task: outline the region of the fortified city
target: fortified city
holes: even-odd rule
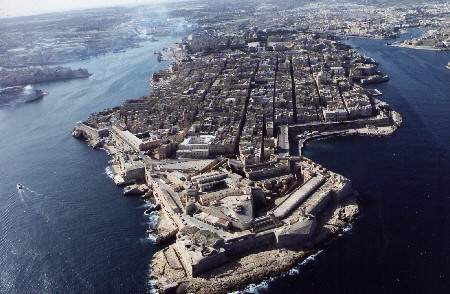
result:
[[[243,289],[247,285],[284,272],[316,251],[320,245],[343,231],[358,216],[357,191],[353,190],[351,180],[312,161],[303,154],[303,147],[308,141],[324,137],[353,135],[390,136],[402,123],[401,115],[377,98],[382,92],[366,88],[367,84],[386,81],[390,78],[380,72],[376,61],[359,53],[338,39],[350,35],[351,28],[343,29],[336,26],[309,26],[305,11],[297,7],[281,11],[270,5],[261,6],[251,15],[239,12],[215,23],[201,18],[201,9],[195,10],[197,21],[203,20],[203,26],[181,42],[160,52],[160,58],[173,61],[168,69],[155,73],[151,79],[154,89],[148,96],[135,100],[127,100],[120,106],[91,115],[87,120],[76,124],[72,136],[85,138],[92,147],[106,149],[112,157],[113,181],[128,195],[136,194],[154,203],[147,213],[159,210],[158,226],[149,230],[158,244],[168,244],[153,257],[150,274],[157,279],[156,286],[163,293],[224,293]],[[391,38],[399,33],[400,25],[373,26],[367,21],[366,37]]]

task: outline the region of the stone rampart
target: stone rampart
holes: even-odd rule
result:
[[[264,248],[268,248],[273,245],[274,245],[275,241],[275,236],[273,232],[267,232],[259,234],[250,234],[245,236],[241,238],[233,239],[226,242],[224,247],[228,255],[234,255],[256,249]]]

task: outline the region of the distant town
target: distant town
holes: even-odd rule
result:
[[[43,91],[39,90],[35,92],[25,91],[24,86],[38,83],[69,80],[75,78],[85,78],[91,75],[86,69],[73,69],[60,65],[69,62],[86,59],[111,52],[118,53],[130,48],[140,47],[142,42],[156,42],[160,36],[183,34],[196,27],[179,18],[166,18],[162,16],[166,13],[163,9],[152,7],[142,7],[138,9],[117,7],[58,13],[8,19],[0,19],[0,25],[3,29],[0,33],[0,87],[23,87],[0,91],[0,106],[34,101],[36,94]]]
[[[67,12],[9,19],[0,19],[2,30],[0,40],[0,67],[11,68],[23,66],[35,66],[54,65],[88,58],[109,52],[117,53],[129,48],[139,47],[141,42],[148,41],[156,41],[158,36],[165,36],[173,34],[182,34],[191,28],[183,19],[159,17],[166,12],[159,11],[154,7],[128,8],[116,7]]]
[[[437,40],[434,46],[445,48],[448,44],[448,16],[449,4],[442,1],[435,4],[422,4],[420,0],[405,4],[383,3],[379,0],[375,6],[365,3],[338,1],[299,2],[293,1],[243,1],[230,0],[225,3],[209,3],[202,1],[181,2],[175,7],[169,5],[143,6],[132,8],[105,8],[9,19],[0,19],[1,30],[0,35],[0,67],[36,66],[53,65],[87,58],[108,52],[118,52],[138,46],[143,41],[155,41],[158,37],[176,34],[183,35],[196,30],[227,28],[227,32],[239,32],[240,28],[302,29],[315,32],[323,32],[340,36],[351,36],[389,39],[397,37],[403,28],[420,27],[427,29],[429,37]]]
[[[393,46],[403,47],[415,49],[434,50],[450,50],[450,27],[442,27],[444,28],[432,29],[425,32],[421,37],[408,40],[400,42],[395,42],[387,44]]]
[[[76,78],[80,78],[89,77],[90,73],[86,69],[82,69],[74,70],[70,68],[66,67],[55,67],[51,68],[47,67],[31,67],[29,68],[22,68],[14,70],[7,70],[3,69],[0,73],[1,73],[2,79],[0,82],[0,86],[6,87],[22,85],[26,85],[38,83],[48,82],[62,80],[67,80]]]

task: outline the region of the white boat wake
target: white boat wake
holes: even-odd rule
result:
[[[29,188],[22,184],[18,183],[16,186],[21,202],[25,204],[28,208],[29,209],[38,215],[40,215],[44,218],[46,223],[52,223],[52,222],[47,212],[44,212],[41,207],[42,207],[41,202],[45,197],[45,195],[37,192]]]

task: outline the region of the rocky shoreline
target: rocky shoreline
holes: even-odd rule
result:
[[[152,80],[155,88],[149,96],[126,101],[121,106],[92,115],[84,122],[78,122],[73,131],[72,136],[85,138],[92,147],[105,149],[113,158],[111,163],[112,177],[117,186],[125,186],[124,195],[141,195],[154,203],[145,213],[154,215],[159,210],[158,224],[146,231],[156,244],[168,244],[155,254],[150,266],[151,278],[156,279],[155,287],[162,293],[225,293],[243,290],[246,286],[283,273],[319,250],[323,244],[343,231],[359,214],[358,195],[348,178],[333,172],[302,155],[301,148],[308,141],[330,136],[362,135],[369,136],[388,136],[394,133],[402,123],[402,117],[385,103],[373,97],[372,93],[353,81],[379,73],[376,62],[328,39],[313,39],[310,43],[328,47],[331,53],[326,56],[314,50],[305,51],[297,45],[292,45],[291,51],[282,50],[286,44],[272,45],[263,52],[217,50],[228,54],[189,54],[182,58],[186,48],[203,48],[199,37],[165,50],[165,56],[178,60],[167,69],[154,74]],[[299,139],[299,155],[289,152],[293,139]]]
[[[204,294],[211,293],[225,294],[234,291],[241,291],[250,284],[260,283],[265,279],[283,274],[319,250],[322,245],[339,234],[359,216],[359,208],[357,202],[358,193],[354,192],[345,202],[331,204],[322,217],[320,221],[322,228],[314,237],[310,248],[294,250],[272,248],[262,251],[241,256],[218,268],[204,274],[199,277],[191,279],[185,276],[182,267],[176,261],[171,245],[155,254],[151,264],[152,277],[158,280],[155,286],[165,293],[200,293]],[[166,224],[163,220],[158,228],[167,231]]]
[[[309,243],[296,248],[281,248],[271,245],[263,249],[257,249],[245,252],[232,257],[223,265],[194,277],[189,276],[181,260],[176,244],[169,245],[155,254],[150,265],[151,279],[158,279],[154,286],[162,293],[228,293],[232,291],[240,291],[250,284],[259,283],[265,279],[282,274],[301,262],[319,250],[323,244],[342,232],[359,215],[359,208],[357,202],[357,192],[353,191],[350,195],[340,200],[334,200],[328,204],[317,220],[317,229]],[[148,230],[149,237],[154,240],[156,244],[166,244],[175,240],[180,229],[178,224],[167,213],[166,209],[160,209],[162,204],[155,196],[150,183],[136,185],[128,186],[125,194],[142,195],[142,200],[154,203],[150,212],[158,210],[159,218],[156,227]],[[111,131],[107,129],[95,128],[84,123],[78,123],[71,135],[86,139],[90,146],[105,149],[113,158],[114,180],[118,185],[117,176],[122,179],[119,164],[124,153],[110,137]],[[403,122],[400,113],[390,110],[390,126],[384,127],[369,127],[349,130],[345,132],[337,132],[330,136],[337,135],[388,136],[394,133]],[[296,211],[287,219],[287,223],[294,223],[302,218],[301,212]],[[305,158],[319,170],[323,170],[325,168],[311,162]]]
[[[173,243],[155,254],[150,265],[151,279],[157,279],[155,286],[161,293],[227,293],[242,290],[250,284],[259,283],[265,279],[282,274],[301,262],[319,250],[324,243],[338,235],[350,224],[355,220],[359,213],[359,208],[357,202],[358,193],[355,191],[342,201],[334,201],[328,204],[318,220],[318,229],[308,246],[290,249],[281,249],[273,246],[240,254],[221,266],[194,278],[187,276]],[[134,195],[141,195],[144,191],[148,191],[141,197],[145,202],[154,203],[152,212],[158,210],[159,219],[156,227],[147,231],[156,244],[165,244],[174,240],[179,230],[178,226],[168,215],[164,209],[160,209],[158,200],[153,197],[153,191],[149,185],[140,185],[141,191]],[[93,132],[93,128],[83,125],[77,125],[72,135],[85,138],[90,146],[98,146],[101,141]],[[108,145],[101,145],[114,159],[118,155],[117,150]],[[294,212],[289,221],[294,222],[301,218],[300,212]],[[392,133],[397,128],[390,128],[388,132],[378,132],[377,136],[385,136]],[[367,131],[360,134],[368,135]],[[369,130],[374,135],[373,130]]]

